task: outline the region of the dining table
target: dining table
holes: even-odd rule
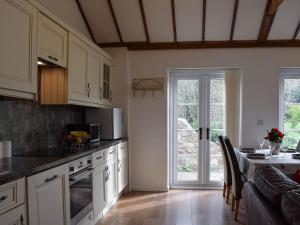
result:
[[[248,181],[253,181],[253,179],[256,169],[257,169],[266,165],[270,165],[275,167],[282,171],[284,174],[289,175],[295,174],[295,172],[299,169],[300,171],[300,159],[295,159],[291,157],[293,153],[287,152],[286,153],[280,152],[279,155],[274,155],[270,156],[270,151],[269,149],[255,150],[255,153],[262,153],[266,154],[266,157],[262,159],[257,159],[249,158],[247,157],[247,153],[243,152],[240,148],[235,148],[235,153],[239,164],[240,170],[247,177]]]

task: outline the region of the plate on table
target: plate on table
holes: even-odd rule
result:
[[[293,155],[292,153],[292,158],[295,159],[300,159],[300,153],[294,153]]]
[[[247,153],[246,156],[247,158],[252,159],[265,159],[266,157],[267,156],[263,153]]]
[[[255,153],[255,148],[244,147],[240,149],[241,152],[246,153]]]

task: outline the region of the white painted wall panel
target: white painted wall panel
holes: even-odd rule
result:
[[[81,0],[81,4],[86,16],[87,20],[88,20],[96,40],[96,42],[100,43],[109,42],[119,42],[119,38],[110,12],[109,7],[106,0]]]
[[[300,1],[298,0],[285,0],[280,6],[274,19],[268,39],[291,39],[293,36],[296,28],[300,20]]]
[[[202,10],[203,4],[202,0],[188,0],[190,1],[182,0],[175,0],[175,9],[177,33],[177,37],[178,41],[201,41],[202,39]]]
[[[171,8],[171,1],[169,0],[144,0],[145,15],[148,26],[149,34],[151,43],[152,42],[169,42],[174,40],[173,35],[172,17]]]
[[[112,2],[118,22],[120,29],[122,35],[123,41],[127,42],[134,41],[146,41],[146,38],[144,29],[138,0],[113,0]]]
[[[237,14],[235,29],[233,39],[236,40],[256,40],[258,37],[259,32],[264,13],[265,8],[266,6],[267,0],[239,0],[239,4]]]
[[[234,5],[234,0],[208,0],[206,4],[207,4],[206,15],[206,27],[205,40],[229,40],[230,36],[230,32],[232,20]]]

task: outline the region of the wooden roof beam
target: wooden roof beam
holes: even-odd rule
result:
[[[96,41],[94,35],[88,22],[84,12],[82,8],[81,4],[79,0],[76,0],[76,3],[81,15],[87,29],[90,35],[93,42],[96,43]]]
[[[120,42],[123,42],[123,40],[120,30],[118,23],[113,7],[111,0],[107,0],[108,5],[113,19],[115,25],[116,31],[117,31]]]
[[[234,32],[236,20],[237,13],[239,2],[239,0],[235,0],[234,7],[233,15],[232,20],[231,28],[230,37],[230,41],[234,40],[233,39]]]
[[[246,48],[269,47],[300,47],[300,40],[270,40],[261,42],[256,40],[250,40],[236,41],[206,41],[205,42],[199,41],[177,42],[160,42],[156,43],[140,42],[127,42],[119,43],[121,42],[111,43],[99,43],[98,45],[103,48],[108,47],[126,47],[130,50],[157,50],[180,49],[198,49],[221,48]]]
[[[142,18],[143,22],[144,29],[147,42],[150,42],[149,34],[146,20],[144,8],[143,4],[143,0],[139,0],[139,4]]]
[[[277,11],[283,0],[268,0],[266,6],[263,18],[260,29],[258,37],[259,42],[260,41],[266,41],[268,37],[270,31]]]
[[[206,23],[206,0],[203,0],[202,16],[202,39],[203,43],[205,41],[205,37]]]
[[[172,17],[173,31],[174,41],[177,42],[177,35],[176,22],[175,7],[175,1],[173,0],[171,0]]]

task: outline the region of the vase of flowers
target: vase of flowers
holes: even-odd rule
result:
[[[284,134],[277,128],[272,128],[270,132],[269,131],[267,137],[264,138],[270,142],[270,144],[272,152],[271,154],[274,155],[278,155],[280,152],[280,147],[284,137]]]

